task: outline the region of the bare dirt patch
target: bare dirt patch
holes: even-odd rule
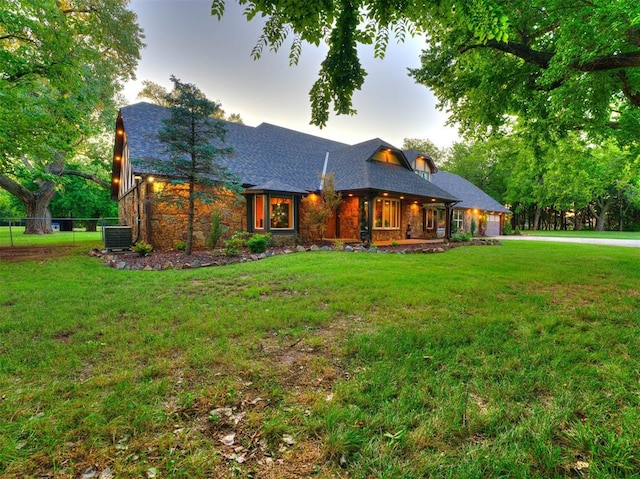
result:
[[[69,255],[77,246],[23,246],[21,247],[0,247],[0,261],[14,262],[34,260],[37,261],[42,261],[61,257]]]

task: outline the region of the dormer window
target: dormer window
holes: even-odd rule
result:
[[[400,159],[394,151],[388,148],[384,148],[375,153],[371,158],[374,160],[386,163],[394,164],[399,165],[403,165]]]
[[[418,156],[415,161],[414,172],[426,180],[430,181],[431,174],[431,170],[428,161],[424,157]]]

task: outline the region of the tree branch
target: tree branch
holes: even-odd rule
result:
[[[527,62],[538,66],[544,69],[548,68],[554,53],[537,51],[522,43],[508,42],[500,42],[493,39],[482,44],[476,44],[464,46],[459,49],[461,53],[477,48],[491,48],[502,52],[511,54]],[[634,52],[620,53],[603,56],[587,62],[581,63],[576,61],[568,66],[574,70],[586,72],[602,71],[635,67],[640,67],[640,51]]]
[[[107,189],[111,187],[109,183],[99,178],[97,175],[93,174],[84,173],[79,171],[69,170],[65,170],[60,174],[63,175],[76,176],[84,178],[90,180]]]
[[[622,90],[625,96],[631,101],[634,106],[640,106],[640,91],[634,91],[629,83],[627,75],[625,71],[621,71],[617,73],[623,84]]]

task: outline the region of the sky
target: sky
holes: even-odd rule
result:
[[[407,75],[407,68],[418,67],[423,40],[416,38],[399,44],[391,40],[385,58],[381,60],[373,58],[373,47],[365,46],[359,50],[361,61],[368,74],[363,88],[353,96],[353,107],[359,112],[354,116],[331,116],[327,126],[321,129],[310,124],[311,110],[308,93],[316,79],[322,61],[326,54],[326,47],[304,44],[298,66],[288,66],[289,41],[278,52],[264,51],[261,59],[253,60],[250,54],[262,31],[263,19],[257,18],[248,23],[242,12],[242,7],[231,0],[227,0],[225,14],[221,21],[210,15],[211,0],[131,0],[130,8],[138,15],[138,23],[144,29],[146,47],[142,50],[135,81],[128,82],[123,93],[130,104],[142,100],[137,98],[143,80],[150,80],[171,90],[170,76],[174,75],[182,81],[194,84],[212,100],[219,101],[227,114],[238,112],[246,125],[255,126],[264,122],[351,144],[379,138],[401,148],[405,138],[429,139],[440,147],[447,147],[459,140],[456,129],[445,126],[447,115],[436,108],[437,101],[427,88],[417,84]]]

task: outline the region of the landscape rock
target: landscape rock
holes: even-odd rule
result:
[[[305,252],[306,250],[305,246],[299,245],[296,247],[296,251],[299,252]]]
[[[308,249],[311,251],[319,251],[320,249],[320,247],[314,244]]]

